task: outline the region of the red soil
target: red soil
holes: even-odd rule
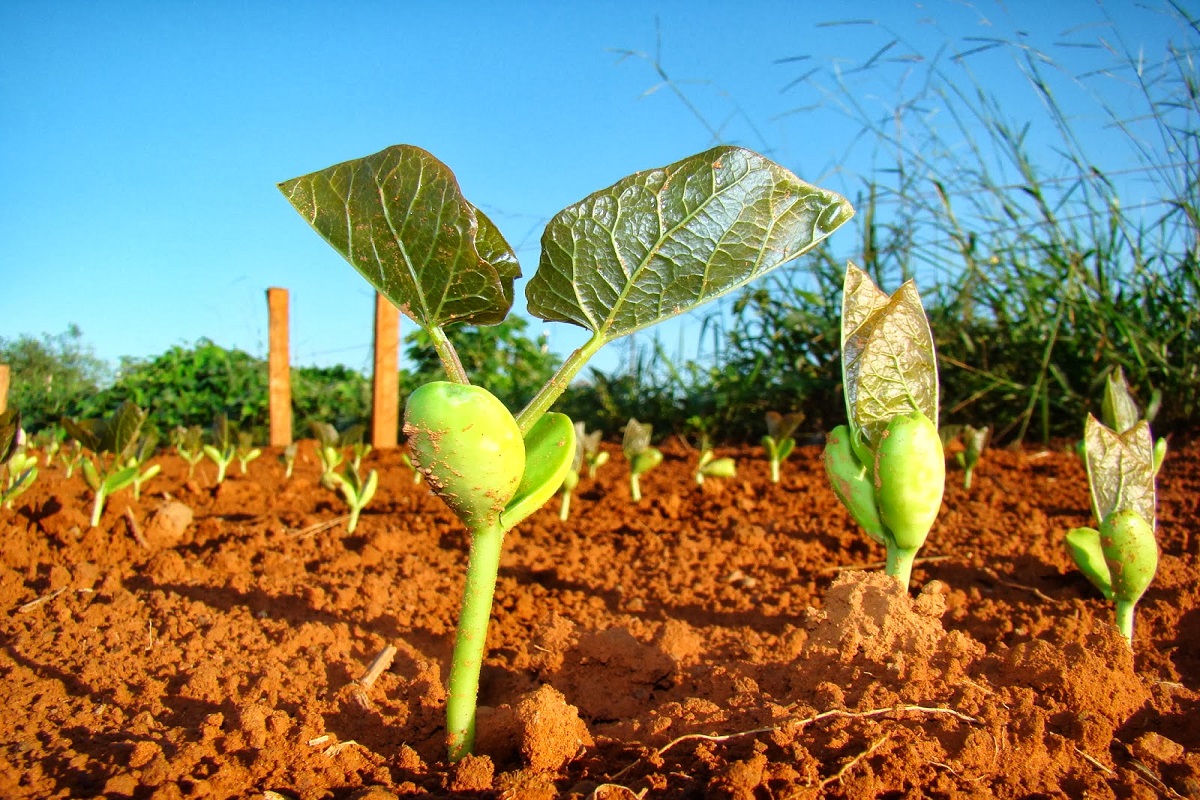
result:
[[[952,469],[943,509],[905,595],[879,572],[883,552],[854,526],[827,486],[817,447],[798,448],[773,486],[760,450],[737,450],[739,477],[697,486],[690,478],[691,453],[668,447],[666,463],[642,478],[644,502],[631,505],[621,455],[579,486],[567,524],[557,520],[558,499],[508,535],[482,679],[478,755],[452,766],[444,762],[444,689],[467,548],[466,534],[443,505],[404,471],[397,451],[371,455],[365,466],[381,470],[381,489],[353,535],[346,533],[341,498],[320,487],[309,442],[288,482],[272,451],[216,488],[211,463],[185,481],[185,464],[171,455],[136,503],[126,491],[112,498],[99,528],[88,528],[89,500],[81,480],[53,467],[0,518],[0,699],[9,716],[0,730],[0,797],[256,798],[551,797],[1200,797],[1200,467],[1200,444],[1176,442],[1159,478],[1160,571],[1138,611],[1134,655],[1115,631],[1111,608],[1073,567],[1060,542],[1066,529],[1090,523],[1084,472],[1074,454],[988,451],[967,493]],[[361,679],[389,645],[396,654],[372,683]]]

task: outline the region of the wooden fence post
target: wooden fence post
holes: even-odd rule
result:
[[[393,448],[397,445],[399,421],[399,311],[384,295],[377,293],[375,309],[373,388],[371,443],[375,449]]]
[[[7,401],[10,383],[10,367],[5,364],[0,364],[0,413],[4,412],[7,408]]]
[[[285,447],[292,442],[292,411],[290,379],[289,332],[289,303],[288,290],[284,288],[267,288],[269,319],[269,332],[268,389],[269,393],[270,445],[274,447]]]

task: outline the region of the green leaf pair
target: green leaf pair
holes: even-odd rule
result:
[[[887,572],[907,587],[916,553],[923,544],[940,509],[945,479],[945,458],[935,421],[938,414],[938,381],[932,335],[913,281],[906,282],[891,297],[880,291],[866,274],[850,263],[845,278],[842,321],[842,353],[845,394],[849,424],[836,427],[828,437],[823,462],[835,493],[868,535],[887,548]]]
[[[770,410],[766,415],[767,434],[762,438],[761,442],[768,455],[772,483],[778,483],[780,479],[780,464],[788,458],[795,448],[795,441],[792,435],[806,416],[801,412],[796,412],[785,415]]]
[[[432,382],[413,391],[406,405],[404,430],[408,438],[413,461],[435,492],[446,502],[470,531],[499,527],[506,532],[538,509],[562,486],[575,454],[575,428],[565,414],[546,413],[524,437],[514,418],[498,399],[481,387],[447,382]]]
[[[664,460],[662,452],[650,444],[653,431],[653,425],[640,423],[635,419],[630,419],[626,426],[623,437],[623,452],[630,466],[630,482],[631,498],[635,503],[641,501],[640,476],[657,466]]]
[[[1158,551],[1155,537],[1156,507],[1155,477],[1157,447],[1153,442],[1148,423],[1143,419],[1121,434],[1088,415],[1084,441],[1093,514],[1099,522],[1099,530],[1085,527],[1071,530],[1065,535],[1065,545],[1079,568],[1104,596],[1115,603],[1117,627],[1132,645],[1135,607],[1152,581],[1157,569]]]

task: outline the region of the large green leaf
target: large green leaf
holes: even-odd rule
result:
[[[1109,428],[1089,414],[1085,424],[1085,443],[1088,474],[1094,513],[1100,524],[1115,511],[1128,509],[1135,511],[1153,527],[1156,519],[1156,503],[1154,457],[1154,446],[1149,425],[1144,419],[1122,434]]]
[[[844,390],[849,418],[872,451],[893,417],[918,410],[936,424],[938,417],[938,381],[933,338],[914,281],[907,281],[890,297],[879,290],[864,271],[851,264],[847,268],[843,299],[842,347]]]
[[[596,333],[604,343],[654,324],[735,289],[814,247],[853,214],[850,204],[837,194],[809,185],[767,158],[741,148],[722,146],[658,169],[636,173],[558,213],[543,233],[541,262],[526,291],[530,312],[543,319],[576,324]]]
[[[513,302],[513,282],[521,274],[514,252],[491,221],[464,198],[452,170],[429,153],[412,145],[396,145],[370,156],[345,162],[279,184],[280,190],[321,236],[401,311],[427,329],[455,322],[494,324],[504,319]]]

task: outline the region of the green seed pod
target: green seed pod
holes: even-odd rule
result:
[[[732,458],[724,457],[712,460],[705,464],[702,469],[705,476],[710,477],[731,478],[736,476],[736,461]]]
[[[1111,576],[1112,595],[1115,599],[1127,602],[1136,602],[1146,590],[1152,581],[1156,572],[1158,560],[1158,550],[1152,526],[1138,513],[1130,508],[1112,512],[1100,525],[1100,545]]]
[[[412,460],[434,490],[451,508],[469,530],[493,526],[519,486],[525,466],[525,449],[520,429],[511,414],[497,398],[481,387],[445,382],[431,382],[420,387],[410,395],[406,405],[404,431],[408,437]]]
[[[656,448],[651,447],[637,454],[631,463],[631,472],[636,475],[640,475],[659,465],[663,459],[663,453]]]
[[[826,471],[834,492],[856,521],[870,537],[879,543],[886,545],[888,538],[876,506],[875,490],[867,474],[866,468],[858,459],[852,446],[852,433],[848,425],[839,425],[828,435],[823,460]]]
[[[1070,530],[1064,537],[1064,543],[1079,569],[1104,596],[1108,600],[1113,600],[1110,572],[1102,551],[1099,532],[1093,528],[1083,527]]]
[[[921,547],[940,509],[945,483],[945,461],[937,426],[919,411],[897,416],[891,420],[876,449],[874,467],[875,486],[880,518],[891,532],[897,546],[907,551]]]

